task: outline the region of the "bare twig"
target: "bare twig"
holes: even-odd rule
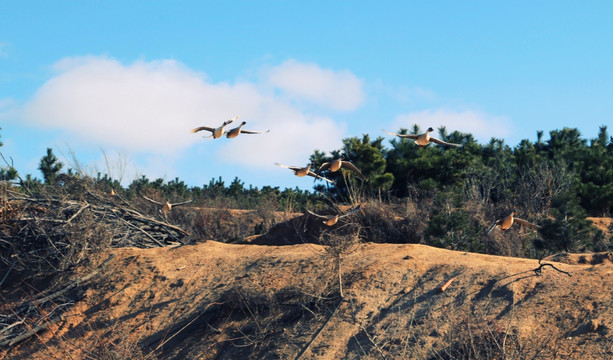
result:
[[[547,266],[549,266],[555,270],[561,273],[563,273],[569,276],[570,278],[572,275],[570,273],[559,269],[552,264],[550,263],[541,263],[539,267],[532,270],[538,276],[540,276],[542,273],[542,269]]]
[[[65,222],[68,223],[69,223],[76,217],[85,209],[89,207],[90,205],[86,203],[85,205],[84,205],[74,214]]]
[[[10,347],[38,333],[46,329],[51,325],[61,320],[62,319],[61,315],[46,321],[40,325],[33,328],[28,331],[17,336],[13,338],[0,341],[0,346],[8,346]]]
[[[13,261],[13,262],[0,282],[0,288],[9,275],[14,266],[15,266],[16,262],[17,261]]]
[[[99,273],[103,266],[112,260],[116,255],[112,254],[104,261],[94,270],[88,274],[74,281],[70,284],[64,288],[40,299],[33,301],[32,303],[37,305],[53,299],[58,297],[62,295],[81,284],[87,281],[92,278]]]
[[[309,342],[301,351],[294,360],[298,360],[301,359],[303,355],[307,352],[310,347],[318,337],[321,333],[327,326],[337,312],[343,302],[341,299],[335,309],[328,318],[327,320],[322,326],[314,335],[312,339]]]

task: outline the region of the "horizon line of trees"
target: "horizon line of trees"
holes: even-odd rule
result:
[[[343,139],[342,148],[327,152],[315,150],[310,158],[316,169],[325,162],[341,157],[357,166],[366,177],[365,182],[344,169],[336,172],[324,171],[323,175],[334,180],[334,184],[315,182],[313,191],[265,186],[261,188],[247,186],[237,177],[227,184],[220,176],[201,186],[189,186],[177,177],[169,181],[141,176],[125,187],[107,174],[98,173],[96,177],[87,176],[72,168],[66,169],[49,147],[38,165],[44,180],[27,175],[22,178],[2,154],[6,166],[0,167],[0,180],[11,181],[27,192],[58,192],[75,196],[82,193],[84,181],[87,187],[108,193],[112,190],[129,200],[135,200],[143,195],[169,201],[194,200],[190,206],[296,212],[323,209],[331,205],[383,200],[382,208],[401,204],[402,211],[382,218],[391,232],[386,241],[399,242],[421,242],[434,246],[466,251],[509,255],[507,247],[516,246],[515,255],[537,257],[545,251],[604,251],[613,249],[613,238],[606,239],[603,232],[595,228],[587,217],[610,217],[613,211],[613,137],[609,136],[606,126],[601,126],[596,138],[585,140],[577,129],[571,128],[550,131],[548,140],[544,140],[542,131],[537,132],[537,141],[522,140],[514,147],[505,144],[503,139],[492,138],[487,144],[479,144],[471,134],[456,132],[448,133],[444,127],[438,129],[441,140],[463,144],[461,148],[432,145],[420,148],[410,139],[394,138],[385,146],[383,137],[371,138],[369,134]],[[521,229],[493,236],[484,236],[484,229],[514,209],[524,218],[538,223],[541,227],[537,233],[524,233]],[[410,133],[421,133],[421,129],[414,125]],[[402,219],[399,223],[386,217]],[[409,133],[407,129],[401,129],[399,133]]]
[[[148,189],[168,199],[210,199],[229,198],[233,200],[230,205],[240,208],[255,208],[263,198],[275,198],[277,207],[287,209],[291,200],[300,208],[326,197],[335,202],[350,202],[356,193],[368,197],[383,195],[395,198],[403,198],[419,194],[449,192],[487,204],[505,203],[510,207],[529,207],[532,213],[542,213],[553,204],[555,199],[562,196],[581,207],[588,216],[610,216],[613,211],[613,137],[609,136],[606,126],[601,126],[596,138],[585,140],[576,128],[566,128],[550,131],[548,140],[543,140],[543,131],[538,131],[535,143],[525,139],[513,148],[505,144],[504,140],[493,138],[486,144],[479,144],[471,134],[455,131],[449,134],[444,127],[438,128],[441,140],[463,144],[461,148],[440,146],[433,144],[420,148],[409,139],[394,138],[389,142],[391,147],[385,147],[383,137],[371,138],[369,134],[344,139],[342,148],[330,151],[328,155],[320,150],[314,150],[309,160],[317,167],[326,162],[341,157],[357,166],[368,179],[364,182],[343,171],[334,173],[324,170],[323,175],[336,181],[333,185],[316,183],[312,191],[290,188],[246,186],[237,176],[228,184],[220,177],[200,186],[189,186],[177,177],[169,182],[159,178],[153,181],[144,176],[133,180],[125,189],[119,181],[99,172],[94,181],[104,187],[113,188],[131,198]],[[43,177],[42,181],[28,174],[22,179],[11,163],[0,168],[0,180],[16,180],[22,188],[36,189],[44,185],[61,185],[67,177],[80,175],[70,168],[62,175],[63,165],[49,147],[38,165]],[[421,134],[421,129],[416,125],[410,130],[400,128],[400,133]]]

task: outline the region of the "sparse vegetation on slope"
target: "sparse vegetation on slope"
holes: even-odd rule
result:
[[[0,309],[0,356],[15,358],[177,359],[194,358],[401,358],[434,359],[544,358],[595,359],[611,357],[613,327],[610,272],[613,229],[609,218],[586,215],[609,215],[613,200],[606,194],[612,181],[609,169],[613,144],[604,127],[589,146],[573,129],[552,132],[550,141],[523,142],[513,150],[496,139],[482,147],[466,134],[440,132],[444,140],[465,144],[463,149],[421,148],[394,139],[391,150],[384,148],[382,138],[346,138],[343,149],[330,153],[316,152],[311,159],[316,165],[342,156],[358,166],[366,177],[365,181],[343,170],[324,173],[337,182],[314,193],[297,189],[247,188],[237,178],[227,188],[220,178],[201,188],[189,188],[181,181],[137,179],[126,188],[106,175],[91,178],[70,169],[65,173],[50,149],[41,162],[45,183],[28,176],[21,178],[10,164],[2,168],[0,190]],[[512,209],[540,226],[539,230],[514,226],[505,231],[484,232]],[[359,209],[330,227],[305,209],[325,215],[344,214],[359,205]],[[189,203],[161,213],[157,203]]]

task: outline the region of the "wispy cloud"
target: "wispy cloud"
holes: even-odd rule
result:
[[[458,131],[466,133],[470,133],[476,138],[482,141],[489,141],[492,137],[501,138],[508,136],[511,132],[512,126],[510,119],[500,116],[496,116],[479,111],[473,110],[463,110],[459,111],[442,108],[433,110],[431,109],[397,116],[393,125],[395,129],[404,128],[411,129],[414,124],[419,125],[423,131],[429,127],[437,128],[445,125],[448,131]]]
[[[39,128],[61,129],[73,135],[71,146],[75,149],[85,146],[115,150],[127,151],[130,157],[145,156],[161,156],[166,167],[172,170],[172,162],[193,146],[207,146],[212,152],[207,155],[217,161],[253,166],[268,165],[275,161],[306,161],[314,148],[328,149],[340,146],[345,127],[326,115],[312,114],[303,111],[285,97],[269,93],[262,84],[250,82],[212,83],[205,74],[193,70],[174,60],[138,61],[126,65],[110,57],[87,56],[66,58],[53,65],[56,75],[39,88],[32,100],[26,103],[22,109],[22,117],[26,123]],[[351,95],[333,97],[327,104],[336,109],[349,109],[358,105],[363,99],[359,80],[347,71],[337,73],[310,65],[304,67],[293,60],[289,65],[292,69],[305,68],[312,74],[320,74],[320,80],[307,91],[300,94],[290,86],[291,81],[282,82],[283,74],[290,76],[298,72],[289,71],[287,62],[273,72],[274,82],[285,91],[294,91],[293,96],[313,99],[318,90],[326,94],[343,93],[335,86],[339,85]],[[270,133],[262,135],[243,135],[235,139],[202,140],[202,133],[192,134],[189,129],[202,125],[217,127],[225,120],[238,114],[247,122],[246,129],[262,131],[270,129]]]
[[[265,72],[269,84],[283,91],[287,96],[309,101],[335,110],[346,111],[354,110],[364,102],[365,96],[363,89],[363,81],[347,70],[335,71],[328,69],[324,69],[315,64],[303,63],[293,60],[289,60]]]

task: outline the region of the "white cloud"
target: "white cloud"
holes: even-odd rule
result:
[[[247,82],[233,83],[211,83],[206,75],[192,70],[174,60],[139,61],[126,65],[112,58],[90,56],[63,59],[53,66],[57,74],[43,85],[22,109],[22,117],[27,124],[41,128],[63,129],[73,136],[70,146],[79,154],[79,148],[85,147],[115,151],[126,151],[131,158],[150,156],[153,160],[141,161],[138,166],[147,165],[147,175],[153,167],[172,175],[174,162],[182,156],[194,156],[198,153],[215,161],[253,166],[269,165],[276,161],[308,161],[308,156],[316,147],[326,150],[340,146],[345,127],[334,122],[331,118],[303,113],[287,100],[266,92],[260,84]],[[201,139],[205,133],[191,134],[190,129],[203,125],[217,127],[226,119],[238,114],[247,124],[244,129],[259,131],[272,130],[266,135],[242,135],[234,139]],[[330,79],[339,79],[344,87],[351,89],[352,75],[343,73],[335,75],[329,71],[320,69],[319,73],[331,75]],[[331,103],[337,107],[352,107],[357,103],[337,98]],[[206,159],[195,159],[205,166],[211,166]],[[311,71],[318,72],[316,65],[308,65]],[[360,99],[364,96],[357,85]]]
[[[483,141],[489,141],[492,137],[501,138],[508,136],[511,132],[511,121],[505,117],[491,115],[480,111],[470,110],[457,111],[446,109],[437,109],[435,110],[426,110],[397,116],[393,126],[395,131],[401,128],[411,129],[415,123],[424,131],[429,127],[436,129],[441,126],[445,126],[449,132],[456,130],[465,133],[470,133],[476,138]]]
[[[317,104],[329,107],[334,110],[349,111],[356,109],[365,101],[365,95],[363,89],[363,81],[347,70],[335,71],[324,69],[314,64],[301,63],[294,60],[289,60],[269,70],[266,74],[269,84],[279,89],[289,96],[295,98],[307,100]]]
[[[322,149],[326,151],[340,147],[342,143],[342,137],[346,127],[337,124],[329,117],[312,117],[303,115],[291,109],[276,109],[269,117],[258,123],[258,127],[251,130],[260,131],[271,129],[270,133],[259,135],[242,135],[225,144],[220,152],[226,157],[234,161],[251,167],[268,166],[275,162],[284,163],[288,165],[306,165],[310,156],[315,149]]]
[[[37,92],[33,100],[24,106],[25,120],[36,126],[65,129],[74,133],[82,140],[105,146],[123,147],[133,151],[144,151],[163,154],[176,152],[190,143],[189,129],[201,119],[208,118],[226,119],[229,115],[219,108],[210,108],[212,98],[207,96],[211,90],[198,74],[187,69],[173,61],[136,62],[126,67],[113,59],[89,57],[65,59],[54,66],[60,73],[42,86]]]

